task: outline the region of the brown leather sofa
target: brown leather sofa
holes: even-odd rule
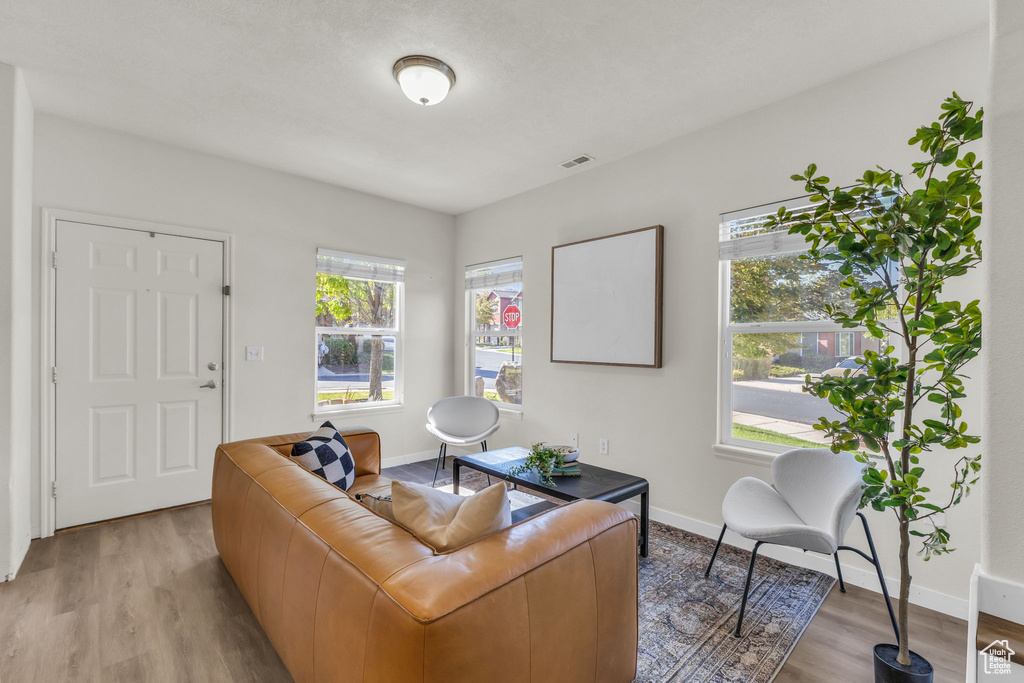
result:
[[[389,491],[390,480],[381,476],[379,436],[368,429],[341,430],[354,455],[358,476],[347,494],[287,459],[292,444],[309,434],[293,434],[224,444],[217,449],[212,494],[213,529],[220,556],[295,681],[464,682],[625,682],[635,677],[637,648],[637,519],[616,505],[584,500],[547,511],[459,549],[439,555],[401,527],[372,512],[348,494]]]

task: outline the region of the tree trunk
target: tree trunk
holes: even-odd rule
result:
[[[369,390],[368,401],[377,401],[382,400],[382,370],[383,348],[383,338],[378,335],[371,336],[371,348],[369,370]]]
[[[383,337],[379,335],[372,335],[371,340],[371,349],[369,373],[369,382],[368,401],[382,401],[382,371],[383,349]],[[370,322],[375,327],[379,327],[384,324],[385,304],[384,284],[373,282],[368,286],[368,302],[370,310]]]
[[[900,533],[900,570],[901,574],[900,591],[898,610],[898,619],[900,632],[899,643],[898,663],[905,666],[909,666],[911,662],[909,655],[909,598],[912,579],[909,566],[909,555],[910,545],[909,522],[905,517],[901,508]]]
[[[906,515],[906,506],[899,506],[900,542],[900,569],[901,575],[898,617],[900,633],[897,663],[908,667],[911,663],[909,653],[909,598],[912,579],[909,566],[910,540],[910,520]],[[911,434],[910,427],[913,423],[914,401],[914,392],[916,380],[916,370],[917,346],[915,341],[909,345],[908,364],[909,368],[904,398],[904,420],[902,430],[902,439],[909,439]],[[905,478],[910,468],[910,446],[905,446],[901,449],[899,477]],[[920,318],[920,291],[918,297],[916,321]]]

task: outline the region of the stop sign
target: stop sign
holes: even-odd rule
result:
[[[521,311],[516,305],[510,305],[503,310],[502,321],[508,329],[513,329],[518,327],[521,322]]]

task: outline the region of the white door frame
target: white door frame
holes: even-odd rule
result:
[[[59,220],[109,227],[156,233],[221,242],[223,246],[223,285],[231,285],[233,256],[231,233],[179,226],[44,207],[41,216],[40,309],[40,366],[39,370],[40,402],[39,464],[40,480],[40,537],[46,537],[54,535],[56,520],[56,501],[53,490],[56,462],[55,444],[56,438],[56,423],[55,419],[56,397],[53,371],[55,364],[55,316],[56,272],[54,266],[54,247],[56,243],[56,227]],[[233,384],[232,327],[232,296],[225,296],[223,300],[223,352],[224,374],[222,397],[222,442],[230,441],[231,427],[231,405],[230,397]]]

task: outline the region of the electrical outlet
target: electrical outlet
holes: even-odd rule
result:
[[[577,432],[572,432],[570,438],[570,445],[574,448],[578,449],[579,441],[579,436]]]
[[[599,450],[600,454],[605,455],[609,454],[609,443],[608,439],[602,438],[599,442]]]
[[[246,346],[246,361],[264,361],[264,348],[261,346]]]

